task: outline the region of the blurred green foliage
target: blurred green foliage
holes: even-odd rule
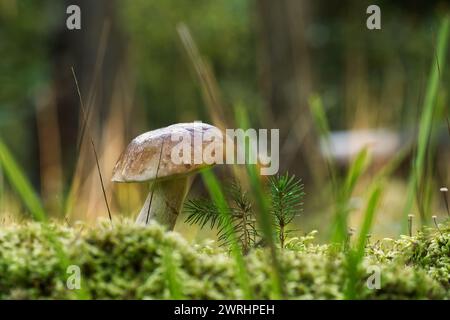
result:
[[[163,1],[150,1],[139,0],[121,2],[121,18],[130,43],[129,52],[138,82],[138,88],[142,103],[146,110],[148,120],[154,123],[170,124],[175,113],[179,120],[190,120],[207,119],[207,114],[204,109],[204,103],[201,98],[199,85],[194,72],[179,39],[176,28],[179,23],[185,23],[190,29],[202,55],[211,63],[226,101],[232,105],[243,100],[249,105],[257,107],[258,103],[256,71],[256,39],[253,10],[253,1],[228,0],[210,1],[204,0],[196,1],[194,6],[191,2],[180,2],[175,0]]]
[[[241,102],[252,110],[252,117],[261,112],[265,93],[261,92],[261,83],[267,81],[261,73],[264,54],[262,44],[264,40],[256,1],[224,0],[213,1],[199,0],[194,3],[174,1],[138,0],[116,2],[117,23],[125,39],[127,64],[138,87],[137,107],[145,111],[147,120],[155,125],[165,125],[177,120],[207,119],[195,75],[178,38],[176,26],[183,21],[190,29],[202,54],[211,64],[227,104],[231,106]],[[334,129],[345,127],[357,114],[353,110],[360,105],[359,93],[378,100],[370,102],[371,106],[389,108],[389,113],[376,114],[385,125],[401,126],[416,122],[419,103],[436,43],[437,21],[446,6],[431,4],[423,10],[404,10],[401,5],[383,1],[383,26],[381,32],[368,32],[364,25],[366,1],[349,1],[335,4],[320,2],[312,4],[309,25],[303,31],[306,45],[312,58],[313,87],[322,95]],[[52,0],[39,1],[23,0],[19,1],[0,1],[0,115],[0,134],[16,129],[23,120],[23,115],[33,112],[35,95],[51,77],[52,56],[60,54],[54,46],[54,36],[65,29],[64,3]],[[23,131],[8,139],[27,143],[27,133]],[[26,151],[18,150],[22,156],[26,156]]]
[[[51,63],[48,59],[51,42],[50,36],[55,25],[52,12],[59,9],[60,5],[49,7],[49,1],[39,1],[26,0],[16,2],[0,1],[0,51],[2,59],[0,65],[0,81],[1,85],[0,96],[0,124],[4,125],[9,120],[22,114],[23,109],[36,92],[42,83],[48,80],[48,70]],[[11,8],[8,3],[14,4]]]
[[[133,98],[124,102],[134,106],[123,123],[126,133],[121,132],[124,144],[134,133],[179,121],[208,120],[211,114],[206,110],[197,76],[177,33],[177,24],[186,23],[202,55],[211,65],[230,115],[234,106],[245,106],[249,114],[248,125],[255,127],[280,127],[282,159],[291,152],[294,158],[317,151],[303,148],[303,138],[292,133],[300,126],[299,118],[310,119],[312,114],[318,124],[321,135],[326,137],[328,130],[378,127],[403,128],[408,134],[414,130],[422,113],[427,78],[437,56],[435,52],[439,44],[438,23],[449,10],[445,1],[431,1],[425,6],[411,0],[406,4],[382,1],[382,30],[372,32],[365,28],[367,1],[350,0],[332,3],[325,1],[308,2],[304,30],[295,30],[295,14],[284,13],[278,21],[265,21],[261,13],[261,2],[254,0],[200,0],[192,2],[146,0],[114,1],[111,19],[116,27],[108,39],[107,50],[114,50],[118,41],[126,47],[120,58],[113,58],[112,64],[121,64],[133,84],[123,96]],[[61,68],[67,75],[74,60],[83,66],[80,76],[83,90],[90,86],[89,69],[94,69],[95,54],[100,40],[97,36],[100,32],[87,28],[78,34],[65,29],[65,2],[53,0],[0,0],[0,135],[38,194],[43,194],[45,158],[39,152],[39,125],[36,120],[39,98],[46,95],[46,87],[63,92],[61,100],[55,103],[59,122],[51,134],[64,134],[64,129],[71,128],[54,149],[62,154],[61,160],[63,191],[70,188],[72,175],[84,180],[71,169],[78,156],[70,139],[76,136],[78,104],[71,77],[60,82]],[[318,93],[311,100],[311,111],[295,101],[291,107],[299,110],[286,110],[285,106],[271,105],[270,93],[271,71],[294,70],[292,83],[283,83],[281,91],[297,96],[297,78],[303,78],[302,55],[295,50],[297,46],[305,48],[311,74],[311,90]],[[440,71],[439,85],[435,85],[436,106],[426,108],[426,133],[431,132],[434,139],[447,105],[448,72]],[[115,92],[103,92],[98,88],[99,99],[114,101],[109,105],[102,101],[93,106],[100,119],[95,119],[94,138],[104,138],[110,128],[106,128],[107,119],[123,101],[121,96],[114,102]],[[309,188],[314,209],[306,208],[305,217],[317,217],[320,224],[334,199],[329,195],[327,183],[331,180],[328,175],[326,183]],[[447,183],[448,172],[439,172],[427,162],[446,162],[445,155],[436,157],[434,151],[426,155],[427,133],[421,136],[420,157],[431,171],[428,186],[431,194],[437,184]],[[279,46],[266,47],[271,28],[287,33],[283,48],[292,49],[292,59],[271,61],[270,56]],[[282,166],[307,180],[308,171],[322,171],[318,163],[287,163]],[[101,5],[89,13],[91,1],[82,1],[82,19],[103,14],[110,7]],[[354,198],[353,185],[344,198],[346,206]],[[140,122],[130,133],[128,120]],[[14,185],[8,178],[5,190],[6,195]],[[293,2],[283,1],[286,12]],[[110,60],[103,67],[114,69]],[[102,78],[100,87],[111,79]],[[342,223],[341,233],[345,237],[346,229]],[[252,189],[258,190],[255,176]],[[67,117],[61,116],[68,110],[73,112]],[[260,211],[264,211],[265,205],[261,200]],[[306,222],[301,228],[310,229]],[[95,28],[103,26],[100,21]]]
[[[49,0],[39,1],[25,0],[23,1],[0,1],[0,129],[0,135],[7,138],[7,143],[13,145],[12,150],[22,158],[29,155],[29,149],[35,147],[29,143],[34,133],[32,127],[24,131],[22,125],[32,118],[35,111],[35,100],[40,91],[50,80],[51,61],[49,59],[49,52],[51,45],[51,36],[56,24],[54,10],[61,9],[60,4]],[[50,1],[53,2],[54,6],[49,6]],[[26,144],[26,148],[19,146]]]

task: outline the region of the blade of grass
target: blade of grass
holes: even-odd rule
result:
[[[364,255],[367,239],[367,235],[371,228],[374,218],[375,212],[379,202],[382,188],[380,183],[376,183],[370,194],[363,221],[355,249],[350,249],[347,253],[347,262],[346,266],[347,270],[347,283],[345,291],[345,299],[356,299],[358,295],[358,282],[360,278],[359,267]]]
[[[208,111],[212,118],[214,125],[222,129],[227,128],[226,114],[219,88],[217,81],[208,62],[206,60],[201,54],[195,42],[187,25],[183,23],[179,23],[177,26],[177,31],[183,46],[193,66],[199,82],[202,96]]]
[[[230,112],[226,112],[225,102],[213,70],[206,57],[201,54],[201,50],[198,46],[187,25],[183,23],[179,23],[177,26],[177,31],[182,45],[185,51],[198,81],[200,87],[202,98],[205,104],[207,112],[211,118],[213,124],[222,130],[234,127],[232,120],[228,116]],[[241,167],[236,166],[229,167],[231,174],[245,186],[250,185],[246,179],[247,177]]]
[[[77,153],[79,153],[83,142],[85,133],[87,128],[87,124],[89,120],[96,92],[96,90],[100,83],[100,77],[102,69],[106,51],[111,28],[111,23],[108,18],[104,20],[99,40],[99,45],[97,49],[97,52],[92,80],[89,90],[86,108],[85,110],[81,110],[80,115],[81,117],[86,119],[86,121],[82,121],[77,142]]]
[[[205,184],[212,199],[216,205],[224,222],[224,225],[230,235],[231,252],[236,263],[238,279],[241,289],[243,290],[245,299],[252,299],[253,295],[249,283],[249,278],[244,259],[233,229],[230,211],[223,192],[217,179],[210,169],[202,171],[202,177]]]
[[[377,207],[381,198],[383,187],[388,178],[399,166],[408,154],[410,150],[411,146],[407,145],[400,150],[393,159],[392,159],[378,171],[377,175],[373,179],[371,183],[368,187],[369,192],[368,203],[364,214],[363,221],[359,229],[360,230],[356,244],[356,249],[350,249],[347,253],[346,259],[347,263],[346,265],[348,278],[345,290],[345,295],[346,299],[354,299],[358,296],[357,285],[360,278],[358,272],[359,266],[363,259],[367,240],[367,236],[370,232],[375,216]]]
[[[148,225],[149,222],[150,212],[152,205],[154,193],[155,185],[155,183],[154,182],[151,186],[151,194],[149,203],[147,213],[145,224]],[[156,169],[155,180],[158,178],[159,171],[160,169],[161,159],[163,151],[164,143],[164,139],[162,139],[159,157],[158,164]]]
[[[329,138],[329,135],[330,131],[329,126],[326,115],[321,98],[318,94],[312,94],[309,99],[309,106],[311,113],[313,117],[314,123],[321,136],[325,138]]]
[[[275,232],[273,226],[273,218],[270,213],[270,206],[268,198],[264,192],[261,180],[258,171],[258,165],[248,163],[246,167],[253,196],[256,201],[258,212],[258,221],[263,234],[264,239],[268,245],[270,250],[273,273],[271,273],[271,278],[274,296],[275,299],[280,299],[286,297],[283,276],[282,267],[278,257],[277,250],[274,239]],[[249,123],[248,116],[245,109],[239,105],[235,107],[235,112],[236,122],[242,130],[247,130],[249,127]],[[249,156],[253,151],[251,149],[252,143],[245,143],[246,153]]]
[[[343,191],[345,196],[350,196],[353,191],[355,187],[357,182],[367,167],[369,163],[369,156],[368,149],[364,147],[357,155],[350,168],[344,184],[344,188]]]
[[[48,219],[41,202],[30,183],[17,163],[2,140],[0,138],[0,165],[6,174],[8,179],[35,220],[42,223],[42,226],[46,234],[47,240],[52,244],[59,261],[60,272],[65,276],[67,268],[70,264],[69,259],[65,253],[62,244],[58,239],[54,232],[48,224]],[[82,287],[74,292],[75,296],[79,299],[86,299],[90,297],[84,287]]]
[[[338,243],[345,241],[348,227],[347,222],[349,211],[349,203],[353,192],[357,182],[365,171],[369,163],[369,156],[367,148],[363,148],[357,155],[350,167],[345,180],[338,193],[338,197],[336,205],[336,210],[334,219],[334,223],[332,226],[332,241]]]
[[[171,248],[165,245],[163,253],[163,264],[165,267],[165,277],[171,295],[171,299],[180,300],[184,298],[183,293],[182,286],[178,278],[177,271],[178,268],[173,258]]]
[[[271,274],[272,286],[275,299],[281,299],[286,296],[285,292],[282,267],[278,257],[277,250],[274,239],[273,221],[269,209],[269,203],[263,191],[263,188],[257,171],[258,167],[255,165],[247,164],[247,170],[253,194],[256,200],[259,214],[259,223],[263,233],[263,238],[268,245],[270,250],[273,271]]]
[[[23,173],[21,169],[9,151],[9,150],[0,137],[0,163],[6,176],[7,176],[9,181],[13,186],[28,210],[31,214],[34,220],[41,221],[46,221],[47,217],[41,202],[30,183]]]
[[[111,23],[107,17],[104,21],[99,39],[92,81],[89,88],[86,107],[84,110],[80,110],[80,124],[77,141],[77,151],[78,157],[76,160],[75,170],[73,174],[68,193],[65,198],[63,206],[64,208],[63,212],[66,219],[72,211],[77,200],[76,197],[81,187],[82,173],[85,162],[85,153],[82,146],[85,140],[85,133],[93,110],[92,105],[94,104],[100,82],[101,71],[103,64],[111,27]],[[78,88],[77,91],[81,91]],[[79,97],[81,99],[80,94]]]
[[[433,63],[428,81],[425,97],[423,109],[420,120],[417,144],[417,152],[409,179],[406,202],[403,213],[404,217],[402,227],[402,233],[406,232],[407,224],[407,215],[410,214],[417,191],[417,187],[420,183],[422,179],[426,162],[426,152],[428,147],[428,143],[432,128],[433,116],[435,112],[437,95],[439,86],[440,70],[445,70],[445,60],[447,48],[450,20],[449,16],[445,16],[442,21],[439,30],[438,35],[435,61]]]
[[[322,101],[319,95],[314,94],[309,97],[309,106],[313,121],[316,128],[320,136],[324,142],[328,154],[331,154],[330,146],[329,142],[330,132],[329,125],[326,116]],[[337,174],[336,165],[331,157],[326,157],[326,163],[329,174],[331,179],[331,183],[334,199],[337,200],[338,196],[338,190],[337,186],[338,182]]]
[[[90,132],[90,128],[88,123],[86,111],[84,107],[83,101],[75,72],[72,66],[71,69],[75,84],[80,103],[80,105],[82,116],[82,120],[86,126],[86,131],[88,132],[90,141],[95,159],[97,171],[98,173],[105,204],[108,214],[109,219],[112,227],[113,224],[111,212],[107,197],[102,174],[100,167],[98,156],[95,145],[94,141]]]
[[[372,186],[372,190],[370,193],[369,200],[364,214],[364,218],[361,226],[357,243],[356,253],[357,261],[360,261],[363,257],[367,239],[367,235],[368,235],[371,229],[374,220],[375,212],[381,196],[382,190],[382,183],[380,182]]]

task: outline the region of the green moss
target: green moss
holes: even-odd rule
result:
[[[422,267],[429,274],[436,279],[448,290],[450,290],[450,226],[440,226],[440,231],[436,231],[431,229],[427,229],[423,232],[420,232],[409,248],[407,255],[409,259],[409,263]]]
[[[177,279],[184,297],[188,299],[238,299],[243,297],[236,275],[234,262],[224,250],[211,245],[191,245],[177,233],[167,232],[155,225],[145,228],[122,222],[111,229],[107,224],[81,231],[56,225],[52,226],[62,243],[71,263],[80,267],[83,287],[93,299],[166,299],[172,297],[166,278],[167,272],[163,257],[166,248],[170,249]],[[387,244],[368,245],[367,256],[358,272],[359,282],[359,297],[365,299],[437,299],[448,298],[449,246],[449,229],[441,229],[442,233],[421,233],[415,238],[406,238]],[[52,246],[47,240],[46,231],[37,222],[21,226],[15,225],[0,228],[0,299],[20,299],[51,298],[70,299],[75,297],[74,292],[66,288],[67,272],[63,270]],[[298,299],[342,299],[346,281],[345,256],[334,247],[313,245],[313,233],[305,237],[288,241],[287,248],[280,256],[289,298]],[[265,249],[256,249],[245,257],[255,298],[266,299],[271,297],[270,259]],[[371,265],[376,265],[381,270],[381,290],[371,290],[366,287],[367,269]]]

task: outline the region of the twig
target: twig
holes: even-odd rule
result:
[[[112,216],[107,198],[103,180],[103,178],[100,167],[97,153],[96,149],[95,144],[92,137],[89,133],[90,132],[90,128],[86,118],[86,114],[78,82],[73,66],[72,65],[71,69],[74,79],[77,91],[79,97],[82,116],[82,119],[86,127],[86,131],[88,132],[95,159],[101,185],[102,191],[108,214],[112,227],[113,225]]]
[[[84,115],[85,121],[83,121],[78,139],[77,146],[77,151],[80,151],[86,129],[87,124],[90,117],[91,111],[91,106],[93,102],[101,68],[102,68],[109,36],[111,23],[110,23],[109,19],[106,19],[103,24],[103,25],[100,37],[100,41],[97,53],[95,66],[93,76],[92,83],[89,90],[87,101],[87,105],[84,111]]]
[[[147,225],[149,220],[150,210],[152,203],[155,185],[157,183],[156,179],[157,181],[160,166],[162,155],[164,143],[164,137],[162,140],[161,146],[159,159],[157,168],[155,176],[155,180],[152,185],[151,190],[152,188],[151,192],[150,201],[149,200],[148,210],[146,218],[146,225]]]

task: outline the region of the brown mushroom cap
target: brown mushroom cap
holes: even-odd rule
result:
[[[203,163],[199,164],[194,164],[194,134],[195,130],[204,132],[211,129],[220,130],[211,125],[203,123],[181,123],[144,133],[132,140],[120,157],[114,168],[113,173],[112,181],[117,182],[139,182],[164,179],[174,176],[182,176],[212,165]],[[181,134],[190,134],[191,138],[191,163],[187,163],[175,164],[171,158],[172,148],[181,142],[179,141],[172,141],[171,136],[176,133]],[[210,143],[210,141],[202,141],[202,147]],[[163,146],[162,154],[160,155],[162,144]]]

